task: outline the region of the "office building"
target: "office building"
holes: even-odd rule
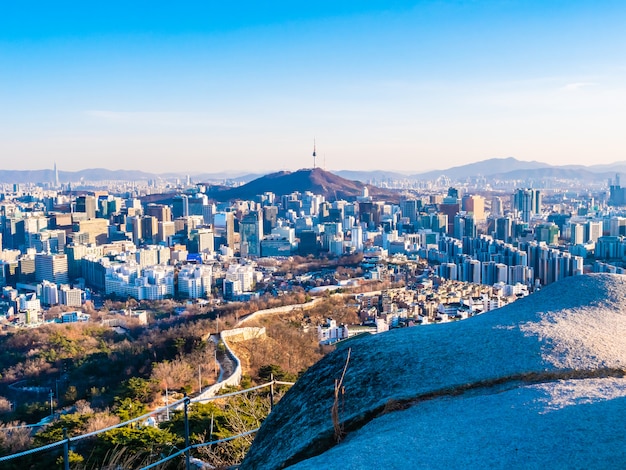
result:
[[[46,280],[56,284],[66,284],[69,282],[68,263],[67,255],[63,254],[55,254],[37,253],[35,256],[35,281],[40,282]]]

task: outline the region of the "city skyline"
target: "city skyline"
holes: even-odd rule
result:
[[[177,8],[164,3],[107,3],[106,7],[89,9],[80,4],[20,6],[4,6],[0,24],[0,147],[4,169],[44,169],[56,162],[59,169],[70,171],[96,167],[163,172],[275,171],[311,167],[314,139],[318,166],[331,170],[364,169],[418,173],[494,158],[512,157],[556,165],[622,162],[620,124],[626,116],[626,100],[623,20],[626,7],[620,2],[550,2],[435,2],[373,1],[364,6],[358,2],[321,2],[304,6],[275,2],[269,5],[209,6],[193,2]]]

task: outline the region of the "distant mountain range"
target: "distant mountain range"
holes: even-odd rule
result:
[[[59,183],[73,183],[97,181],[138,181],[161,180],[173,181],[177,179],[184,180],[188,174],[180,173],[169,173],[159,174],[136,170],[112,170],[99,168],[81,170],[73,172],[67,171],[59,171]],[[0,183],[20,184],[33,183],[54,183],[54,172],[51,168],[41,170],[0,170]],[[234,180],[247,182],[259,177],[261,174],[251,174],[232,172],[221,172],[219,173],[189,174],[192,181],[205,181],[220,182]]]
[[[555,178],[597,182],[612,178],[618,173],[626,175],[626,161],[607,164],[585,166],[579,165],[565,165],[557,166],[535,161],[521,161],[509,156],[509,158],[495,158],[460,166],[414,174],[382,170],[374,171],[341,170],[332,172],[326,172],[350,181],[359,181],[363,183],[378,182],[389,180],[431,180],[444,176],[454,181],[480,176],[501,179],[522,179]],[[61,183],[72,183],[109,180],[113,181],[184,180],[188,175],[184,173],[168,173],[160,174],[142,171],[126,170],[112,170],[97,168],[73,172],[59,171],[59,179]],[[50,183],[54,181],[54,173],[52,169],[42,170],[0,170],[0,183]],[[234,180],[247,183],[263,177],[259,174],[232,171],[215,173],[189,173],[192,182],[203,182],[211,184],[220,184],[230,180]],[[300,172],[279,172],[265,176],[274,178],[278,175],[295,174]]]
[[[608,164],[584,166],[580,165],[562,165],[558,166],[536,161],[521,161],[509,156],[509,158],[495,158],[469,164],[438,170],[432,170],[427,172],[415,174],[405,174],[397,172],[379,171],[337,171],[336,174],[348,178],[369,182],[382,182],[386,180],[433,180],[443,176],[453,180],[463,180],[468,178],[481,176],[496,179],[510,180],[519,179],[531,179],[552,178],[591,181],[603,181],[614,176],[619,173],[626,175],[626,161]]]
[[[443,175],[452,179],[460,179],[473,176],[489,176],[497,174],[504,174],[506,173],[540,169],[552,167],[548,164],[534,161],[521,161],[510,157],[508,158],[495,158],[442,170],[435,170],[423,173],[412,175],[412,178],[424,180],[427,179],[434,179]]]
[[[556,178],[563,179],[593,181],[604,180],[610,177],[614,177],[616,173],[626,173],[626,162],[617,162],[610,164],[586,166],[578,165],[571,165],[557,166],[535,161],[521,161],[509,156],[509,158],[495,158],[442,170],[435,170],[410,176],[409,179],[430,180],[443,176],[447,177],[453,180],[461,180],[471,177],[481,176],[500,179]]]

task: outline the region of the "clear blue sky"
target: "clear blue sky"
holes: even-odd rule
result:
[[[0,8],[0,153],[3,169],[50,169],[55,161],[62,171],[103,166],[112,169],[147,169],[160,172],[263,171],[311,167],[313,138],[317,143],[318,165],[331,169],[376,169],[418,171],[452,166],[493,157],[512,157],[558,164],[591,164],[626,160],[626,1],[514,1],[333,1],[297,2],[179,2],[139,1],[76,2],[58,1],[3,2]]]

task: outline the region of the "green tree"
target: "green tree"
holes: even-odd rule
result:
[[[123,383],[123,391],[122,393],[125,398],[129,398],[140,401],[142,403],[150,403],[155,397],[158,392],[158,385],[154,380],[150,380],[139,377],[132,377]]]
[[[80,465],[84,462],[84,457],[81,455],[69,449],[69,453],[68,455],[70,468],[75,468]],[[63,456],[59,456],[56,460],[57,468],[62,469],[64,468],[64,460]]]
[[[85,430],[85,424],[92,414],[85,414],[74,413],[70,414],[61,415],[59,419],[43,429],[35,435],[34,440],[36,445],[43,445],[54,442],[60,441],[64,439],[64,429],[66,430],[68,436],[72,436],[82,434]]]
[[[121,461],[125,462],[124,468],[139,468],[161,456],[168,455],[184,444],[184,439],[168,431],[149,426],[144,427],[123,427],[114,429],[98,435],[91,448],[86,468],[117,468]],[[110,467],[105,463],[112,459],[115,465]]]
[[[64,399],[66,403],[73,403],[77,400],[78,394],[76,387],[74,385],[70,385],[67,389],[64,395]]]
[[[142,403],[136,400],[127,397],[122,399],[118,399],[116,407],[114,409],[114,413],[123,421],[127,421],[134,418],[141,416],[147,412],[147,407]]]
[[[258,374],[259,378],[263,381],[268,381],[272,380],[272,375],[275,380],[284,381],[296,381],[297,377],[283,370],[279,365],[273,364],[268,364],[270,365],[260,366]]]

